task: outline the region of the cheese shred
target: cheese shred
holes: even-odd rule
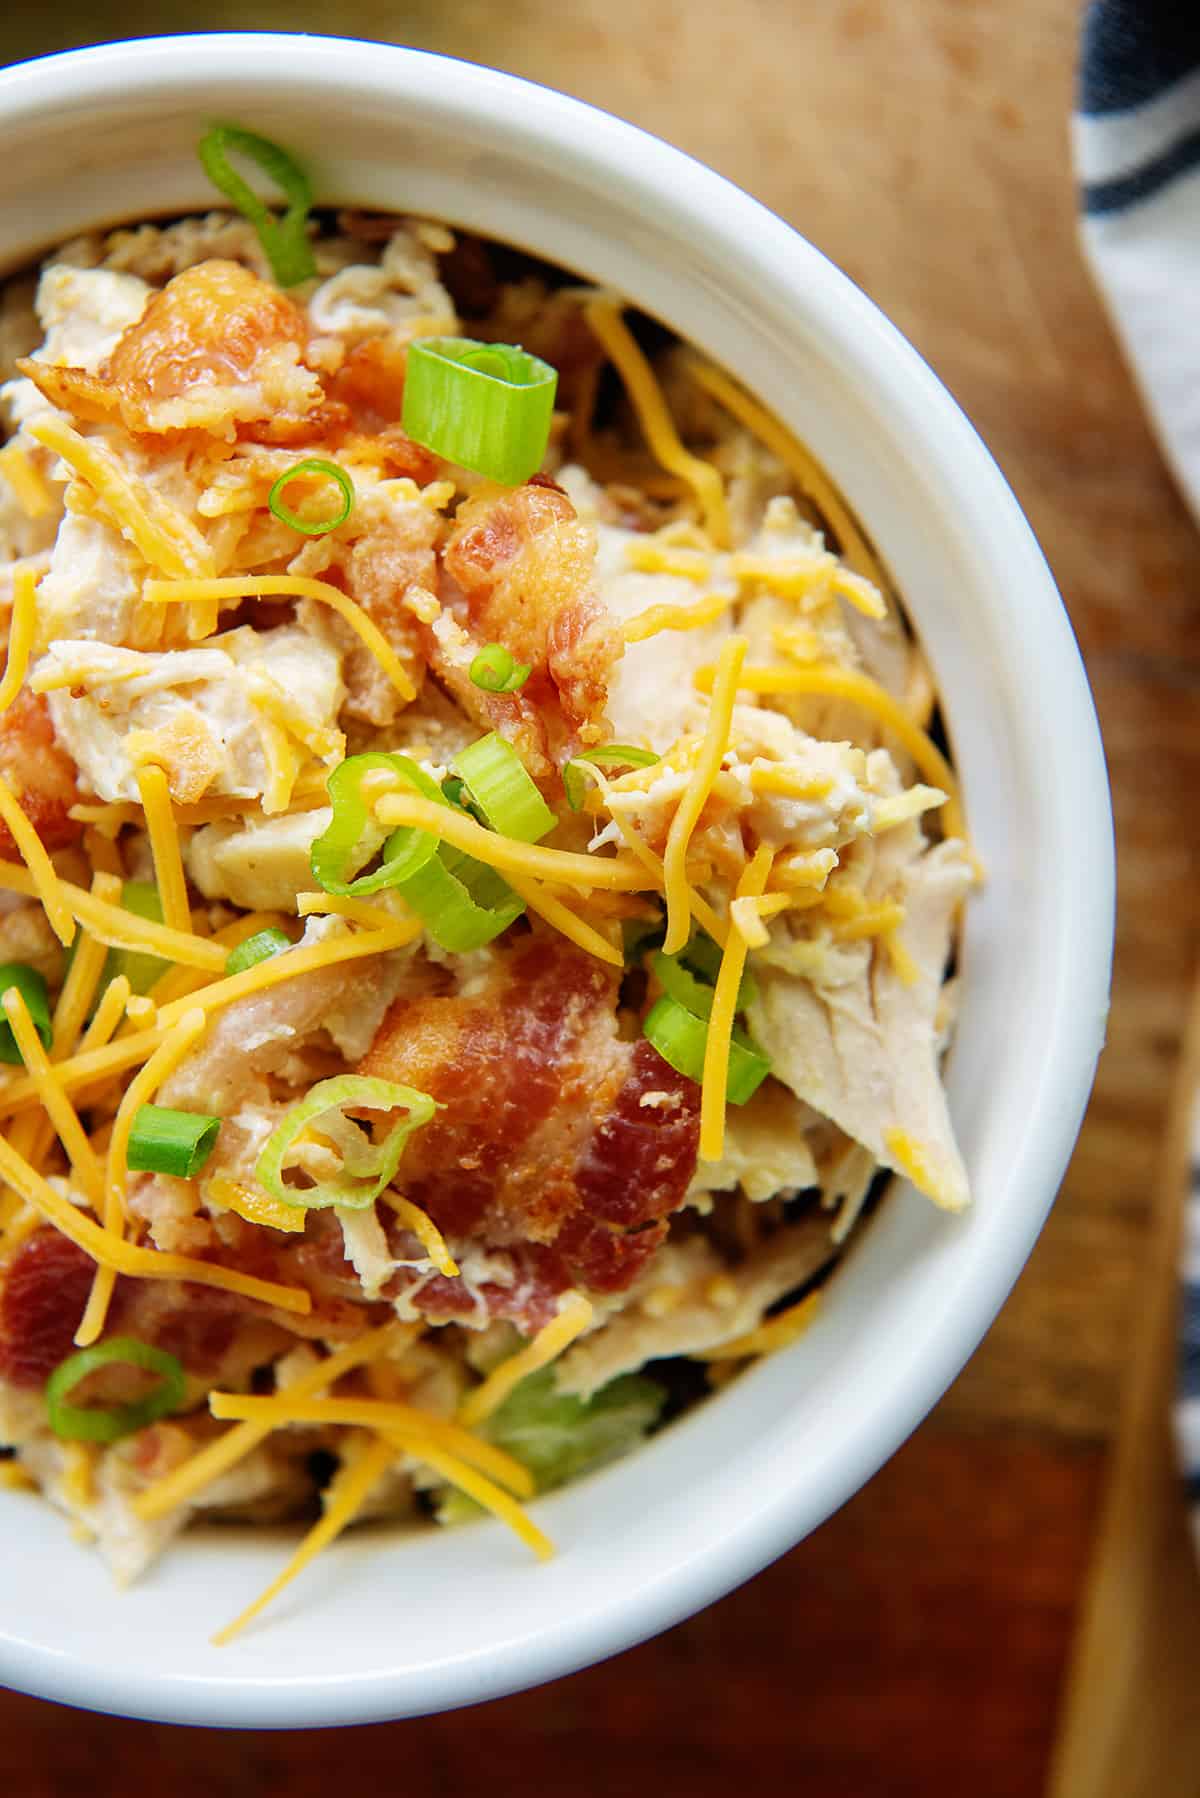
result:
[[[871,677],[843,666],[813,667],[745,667],[737,683],[741,688],[762,696],[822,696],[847,700],[870,712],[897,738],[928,782],[945,794],[943,814],[947,836],[964,837],[964,824],[957,780],[948,761],[929,736],[917,725],[902,703]],[[711,667],[699,670],[695,681],[702,692],[715,685],[716,671]]]
[[[721,652],[714,677],[708,725],[692,776],[672,819],[663,858],[667,919],[664,954],[676,954],[685,947],[690,929],[691,907],[686,867],[688,846],[728,749],[739,678],[748,645],[745,637],[731,637]]]
[[[708,625],[724,614],[735,602],[736,595],[713,594],[694,603],[686,605],[664,604],[652,605],[626,621],[622,627],[622,634],[627,644],[639,643],[666,631],[684,632]]]
[[[233,601],[247,597],[313,598],[337,612],[371,654],[404,701],[411,701],[417,693],[413,681],[388,640],[364,611],[350,596],[331,583],[299,575],[249,575],[206,579],[145,582],[143,597],[149,603]]]
[[[52,929],[64,947],[69,947],[74,939],[76,928],[64,885],[60,880],[47,852],[7,781],[0,774],[0,820],[7,828],[25,865],[23,869],[11,864],[0,864],[0,887],[21,891],[40,900]],[[17,884],[23,877],[25,884]]]
[[[163,1278],[190,1281],[243,1296],[291,1313],[304,1316],[312,1309],[309,1292],[253,1277],[222,1265],[172,1253],[135,1246],[106,1231],[55,1190],[4,1137],[0,1135],[0,1179],[18,1193],[25,1202],[100,1265],[133,1278]]]
[[[715,984],[706,1042],[702,1079],[699,1150],[700,1160],[719,1162],[723,1156],[728,1066],[733,1027],[748,947],[735,913],[731,918],[731,926]],[[764,893],[774,854],[768,845],[760,845],[744,870],[737,887],[737,898],[756,897]]]
[[[11,442],[0,451],[0,472],[7,481],[26,517],[35,519],[45,516],[54,508],[54,498],[42,474],[19,444]]]
[[[396,1447],[385,1438],[368,1439],[346,1447],[346,1459],[324,1495],[324,1515],[307,1534],[283,1570],[239,1616],[212,1637],[213,1646],[225,1646],[251,1622],[352,1522],[373,1489],[397,1455]]]
[[[6,990],[0,1003],[25,1066],[37,1089],[40,1100],[65,1150],[82,1188],[93,1208],[98,1211],[103,1201],[104,1179],[100,1163],[75,1110],[63,1089],[34,1025],[22,992],[15,986]]]
[[[323,1399],[298,1397],[295,1389],[273,1396],[260,1397],[214,1391],[208,1395],[212,1416],[224,1420],[270,1423],[273,1428],[286,1424],[331,1424],[373,1429],[431,1441],[498,1480],[518,1497],[531,1497],[535,1487],[528,1469],[511,1455],[446,1419],[404,1403],[355,1397]]]
[[[501,1405],[520,1381],[550,1364],[590,1325],[593,1315],[592,1304],[579,1292],[571,1292],[560,1298],[557,1315],[541,1328],[528,1345],[492,1370],[482,1383],[470,1392],[460,1406],[458,1416],[461,1423],[468,1427],[480,1424]]]
[[[447,1278],[457,1278],[460,1270],[452,1257],[441,1233],[429,1215],[411,1201],[389,1188],[382,1196],[404,1226],[417,1237],[437,1272]]]
[[[776,1352],[800,1338],[809,1328],[820,1306],[821,1294],[819,1289],[740,1336],[704,1350],[701,1358],[707,1361],[722,1361],[756,1357]]]
[[[161,902],[165,927],[182,933],[191,934],[191,914],[188,901],[178,827],[175,819],[167,776],[161,767],[147,763],[138,769],[136,779],[150,842],[156,882]]]
[[[101,442],[84,437],[60,416],[50,413],[40,416],[28,426],[30,436],[60,457],[92,490],[108,514],[148,565],[176,578],[211,575],[213,555],[196,527],[157,493],[129,473]]]
[[[186,1012],[124,1091],[112,1128],[104,1178],[104,1230],[120,1239],[126,1215],[127,1154],[135,1118],[142,1105],[149,1102],[159,1087],[188,1055],[207,1025],[204,1013],[197,1008]],[[78,1347],[90,1346],[102,1335],[116,1279],[113,1268],[100,1265],[96,1272],[85,1312],[74,1339]]]
[[[227,1472],[269,1436],[278,1425],[273,1421],[239,1423],[196,1452],[189,1460],[151,1484],[131,1502],[134,1513],[143,1522],[153,1522],[198,1496],[208,1486]],[[326,1390],[349,1371],[385,1357],[393,1359],[403,1354],[418,1334],[420,1326],[392,1322],[365,1333],[327,1357],[288,1387],[286,1397],[297,1402]]]
[[[623,319],[621,306],[614,300],[598,297],[584,304],[584,313],[587,323],[617,369],[652,453],[663,468],[682,479],[693,491],[714,546],[727,549],[731,539],[723,479],[714,466],[689,452],[682,444],[653,371]]]
[[[12,603],[5,668],[0,683],[0,715],[12,706],[24,683],[36,634],[37,612],[36,596],[37,578],[32,569],[18,569],[14,577]]]

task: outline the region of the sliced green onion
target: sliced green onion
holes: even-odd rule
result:
[[[177,1356],[132,1337],[115,1337],[70,1355],[56,1367],[47,1381],[44,1393],[49,1424],[54,1433],[62,1439],[108,1444],[135,1432],[177,1409],[183,1402],[186,1384],[184,1369]],[[109,1407],[72,1405],[67,1398],[77,1385],[94,1372],[112,1365],[131,1366],[161,1376],[161,1385],[144,1398],[127,1404]]]
[[[346,758],[328,777],[328,791],[333,813],[329,827],[314,841],[309,859],[313,874],[323,890],[337,895],[365,896],[397,885],[421,868],[437,854],[438,840],[429,833],[405,827],[392,833],[383,844],[383,861],[374,872],[353,877],[355,871],[365,865],[380,847],[379,832],[374,825],[372,808],[362,793],[363,778],[372,771],[389,772],[419,795],[441,804],[447,803],[442,792],[414,761],[404,755],[372,751]]]
[[[452,765],[490,826],[500,834],[515,840],[530,843],[537,842],[554,827],[556,819],[511,746],[494,732],[467,747],[457,755]]]
[[[531,673],[531,665],[517,663],[509,650],[500,643],[489,643],[473,658],[469,672],[471,681],[480,688],[494,694],[511,693],[522,687]]]
[[[715,984],[722,958],[722,950],[706,933],[695,931],[678,958],[710,983]],[[739,988],[738,1009],[743,1009],[756,999],[758,990],[753,976],[748,967],[743,974]]]
[[[410,907],[420,916],[430,937],[448,952],[463,953],[483,946],[504,932],[525,910],[524,902],[494,869],[448,845],[442,845],[437,855],[396,888]]]
[[[420,918],[434,942],[455,953],[481,946],[503,932],[524,910],[524,903],[501,878],[478,861],[440,843],[434,834],[402,826],[384,841],[381,864],[374,872],[351,879],[346,878],[377,848],[377,837],[372,841],[372,810],[361,789],[366,775],[376,769],[399,776],[403,784],[439,804],[450,805],[448,796],[409,758],[396,754],[370,752],[346,759],[329,777],[328,788],[334,813],[329,828],[314,842],[309,863],[322,889],[336,894],[365,895],[387,888],[397,891]],[[540,797],[518,762],[521,775],[541,805]]]
[[[519,485],[539,469],[547,448],[558,376],[550,365],[514,346],[453,337],[419,339],[408,344],[402,420],[406,435],[448,460],[506,485]]]
[[[217,1117],[144,1103],[135,1114],[126,1159],[129,1170],[159,1173],[184,1178],[193,1178],[206,1163],[216,1143],[222,1120]]]
[[[586,793],[587,781],[577,764],[585,763],[602,768],[616,767],[625,768],[654,766],[661,758],[652,752],[630,745],[611,744],[592,751],[581,752],[564,766],[562,775],[568,803],[573,811],[581,810]]]
[[[46,980],[41,973],[26,964],[12,963],[0,965],[0,999],[9,988],[14,988],[21,994],[42,1044],[48,1051],[52,1044],[53,1032]],[[0,1062],[18,1066],[22,1064],[22,1058],[7,1018],[0,1011]]]
[[[115,948],[109,950],[100,985],[100,992],[115,976],[124,975],[129,981],[133,994],[146,994],[171,966],[170,962],[146,952]],[[153,922],[161,923],[165,920],[160,896],[155,883],[141,880],[127,880],[122,884],[121,907],[138,917]]]
[[[292,947],[291,939],[278,927],[270,927],[252,935],[230,952],[225,965],[225,976],[234,976]]]
[[[651,1009],[643,1023],[643,1034],[661,1056],[678,1072],[698,1083],[702,1081],[708,1024],[668,994],[664,994]],[[735,1029],[730,1047],[726,1092],[728,1102],[740,1106],[750,1098],[771,1070],[771,1062],[745,1034]]]
[[[709,981],[698,979],[686,963],[691,960],[690,945],[676,957],[657,952],[653,959],[652,968],[665,992],[690,1011],[699,1019],[710,1018],[713,999],[713,988]],[[737,1005],[739,1011],[744,1010],[757,994],[754,983],[748,972],[744,972],[739,987]],[[720,954],[718,949],[718,967]]]
[[[649,948],[661,944],[665,933],[665,920],[661,916],[656,919],[636,917],[622,920],[622,938],[624,959],[627,965],[633,965],[640,962]]]
[[[197,146],[197,153],[208,178],[254,226],[277,281],[284,287],[294,286],[313,277],[317,271],[305,224],[312,204],[311,186],[305,173],[287,151],[271,141],[239,127],[219,124],[208,131]],[[284,195],[288,205],[282,218],[277,219],[228,161],[230,154],[240,155],[258,166]]]
[[[355,490],[350,476],[338,464],[322,458],[310,457],[302,460],[279,476],[271,487],[268,498],[269,509],[274,516],[287,526],[305,535],[318,536],[334,530],[350,517],[355,501]],[[342,507],[334,517],[314,522],[303,518],[289,509],[282,500],[282,493],[295,478],[311,473],[322,475],[334,481],[342,491]]]
[[[449,804],[472,815],[478,822],[486,824],[483,815],[473,803],[462,779],[456,775],[448,775],[441,781],[441,791]]]
[[[337,1206],[363,1210],[373,1204],[395,1176],[409,1134],[431,1121],[437,1106],[430,1096],[398,1083],[367,1076],[347,1075],[321,1081],[310,1090],[305,1099],[288,1111],[267,1142],[255,1167],[257,1181],[277,1200],[304,1209]],[[334,1146],[342,1158],[339,1173],[305,1187],[286,1181],[286,1164],[303,1133],[308,1131]],[[344,1114],[350,1108],[391,1112],[401,1108],[407,1113],[378,1144]]]

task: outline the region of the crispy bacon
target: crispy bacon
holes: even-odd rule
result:
[[[622,640],[592,589],[594,542],[590,529],[580,522],[569,499],[557,486],[532,482],[504,493],[481,495],[461,506],[442,556],[439,594],[448,621],[427,627],[429,663],[469,715],[512,740],[535,778],[548,778],[579,740],[597,740],[602,729],[609,670],[622,652]],[[490,695],[470,682],[468,652],[498,640],[532,670],[523,688],[511,695]]]
[[[617,1035],[617,985],[610,969],[562,943],[534,940],[506,953],[482,993],[400,1000],[391,1008],[361,1071],[417,1086],[446,1108],[408,1144],[402,1172],[404,1190],[455,1244],[472,1242],[522,1256],[522,1276],[546,1296],[577,1282],[600,1291],[623,1290],[654,1252],[666,1231],[662,1221],[681,1204],[696,1160],[698,1089],[672,1071],[646,1043],[629,1044]],[[426,1283],[421,1308],[450,1304],[462,1315],[461,1294]],[[485,1294],[495,1315],[507,1315],[512,1287]]]
[[[251,1369],[285,1348],[288,1336],[249,1301],[214,1289],[171,1281],[120,1280],[116,1281],[106,1335],[131,1335],[177,1356],[188,1372],[214,1382],[244,1379]],[[34,1230],[0,1272],[0,1375],[18,1386],[37,1387],[74,1348],[74,1335],[85,1309],[96,1266],[79,1247],[50,1227]]]
[[[86,421],[118,420],[134,436],[197,429],[267,441],[293,443],[346,420],[346,409],[329,404],[317,376],[303,365],[308,330],[303,315],[283,293],[238,263],[212,258],[183,271],[152,297],[141,317],[123,333],[109,358],[97,373],[22,359],[20,367],[50,401]]]
[[[21,692],[7,713],[0,717],[0,772],[16,794],[27,817],[48,849],[62,847],[79,839],[84,827],[69,817],[69,810],[78,800],[75,763],[58,744],[45,699],[26,690]],[[19,859],[17,848],[7,827],[0,823],[0,859]]]

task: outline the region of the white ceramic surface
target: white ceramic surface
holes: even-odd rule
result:
[[[734,371],[808,441],[852,500],[893,570],[934,662],[988,885],[968,911],[963,1010],[949,1074],[954,1114],[977,1199],[970,1215],[951,1221],[909,1191],[894,1193],[842,1270],[812,1333],[626,1461],[534,1507],[562,1552],[539,1567],[496,1525],[408,1537],[376,1532],[343,1541],[235,1646],[217,1652],[207,1639],[279,1566],[281,1538],[229,1532],[188,1536],[141,1585],[121,1596],[51,1508],[28,1496],[1,1494],[0,1681],[35,1694],[138,1716],[208,1724],[294,1726],[388,1718],[474,1702],[560,1674],[634,1644],[724,1593],[816,1527],[891,1455],[971,1354],[1021,1268],[1052,1201],[1075,1137],[1104,1031],[1114,897],[1110,815],[1101,745],[1077,650],[1046,565],[996,466],[945,390],[874,306],[811,247],[740,191],[664,144],[578,103],[489,71],[376,44],[271,36],[214,37],[118,44],[0,73],[0,267],[11,267],[79,228],[210,203],[192,148],[206,121],[235,120],[290,144],[310,162],[319,199],[425,212],[516,242],[620,289]]]

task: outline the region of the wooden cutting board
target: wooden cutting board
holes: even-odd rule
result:
[[[1048,1798],[1189,1798],[1200,1785],[1200,1577],[1169,1425],[1177,1340],[1178,1254],[1183,1207],[1190,1186],[1192,1125],[1200,1081],[1200,999],[1198,992],[1175,1085],[1157,1201],[1153,1250],[1144,1274],[1143,1303],[1099,1532],[1085,1591],[1052,1763]]]

